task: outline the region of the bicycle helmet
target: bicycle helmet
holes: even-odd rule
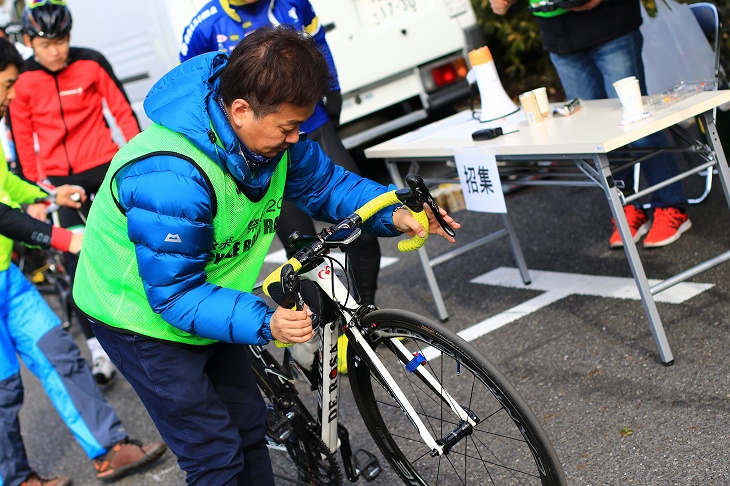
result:
[[[31,38],[40,37],[51,39],[59,38],[69,34],[72,26],[72,19],[71,14],[64,1],[58,0],[34,0],[36,1],[27,2],[22,15],[22,29],[24,34],[28,34]]]

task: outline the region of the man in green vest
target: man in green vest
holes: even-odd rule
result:
[[[97,470],[97,477],[106,480],[115,480],[159,458],[167,448],[160,440],[147,445],[129,440],[124,427],[113,408],[104,398],[94,381],[91,371],[70,334],[63,329],[60,321],[38,291],[11,260],[13,240],[46,248],[51,247],[76,254],[80,251],[82,236],[38,220],[45,219],[45,205],[37,200],[47,199],[47,192],[8,171],[4,153],[0,147],[0,486],[65,486],[71,484],[71,479],[64,476],[45,478],[33,471],[29,463],[20,427],[19,413],[24,400],[24,391],[19,358],[38,377],[55,408]],[[9,103],[15,96],[15,86],[23,61],[16,49],[7,39],[0,38],[0,118],[5,115]],[[78,209],[86,199],[85,191],[79,186],[63,185],[56,188],[56,203]],[[27,204],[27,214],[20,209],[23,204]]]
[[[85,312],[102,346],[139,395],[168,446],[176,455],[189,484],[274,484],[265,439],[265,406],[243,350],[245,344],[262,345],[275,338],[285,343],[302,343],[312,338],[311,310],[271,309],[252,290],[274,235],[283,198],[291,201],[316,220],[335,221],[344,218],[371,199],[390,190],[333,164],[316,143],[299,137],[299,129],[331,86],[328,65],[311,37],[288,27],[262,27],[244,38],[229,58],[225,53],[205,53],[179,65],[155,84],[145,100],[145,113],[155,123],[123,147],[115,158],[89,215],[74,290],[75,303]],[[367,222],[362,228],[379,236],[426,234],[409,212],[386,209]],[[430,213],[432,232],[448,238]]]

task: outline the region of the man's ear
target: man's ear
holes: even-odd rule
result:
[[[23,41],[26,47],[32,47],[31,37],[27,34],[23,34]]]
[[[253,117],[253,112],[250,104],[246,100],[242,99],[236,99],[231,104],[229,116],[233,124],[239,127],[243,125],[245,119]]]

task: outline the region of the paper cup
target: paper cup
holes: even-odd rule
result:
[[[543,122],[543,118],[534,92],[530,91],[524,93],[519,96],[519,100],[522,108],[524,110],[528,125],[535,125]]]
[[[640,88],[638,79],[632,76],[632,77],[622,79],[613,83],[613,85],[617,93],[623,108],[625,115],[630,116],[634,116],[641,113],[644,111]]]
[[[548,117],[549,111],[549,102],[547,94],[547,91],[545,87],[541,87],[533,90],[532,91],[535,95],[541,115],[545,118]]]

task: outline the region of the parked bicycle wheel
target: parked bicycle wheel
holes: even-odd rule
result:
[[[62,325],[64,329],[68,330],[71,325],[73,316],[72,295],[72,280],[66,268],[65,260],[62,252],[51,248],[46,251],[48,260],[43,272],[46,282],[52,285],[55,294],[58,298],[61,311]]]
[[[382,453],[406,484],[439,485],[484,484],[504,485],[519,484],[563,485],[566,481],[558,458],[546,434],[531,410],[513,387],[496,368],[468,343],[441,325],[416,314],[399,310],[378,310],[363,317],[363,327],[377,323],[367,340],[393,376],[426,426],[437,441],[464,425],[433,386],[429,386],[415,373],[409,372],[404,366],[419,352],[428,359],[422,364],[459,404],[477,417],[479,423],[458,432],[465,435],[447,453],[434,457],[422,438],[365,360],[357,356],[351,343],[349,353],[349,378],[355,400],[366,425]],[[406,357],[396,349],[400,343],[409,351]],[[395,337],[404,339],[392,342]]]

